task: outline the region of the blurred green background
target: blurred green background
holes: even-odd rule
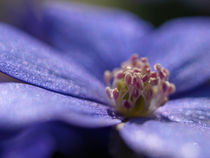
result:
[[[149,21],[156,26],[158,26],[164,22],[170,19],[178,17],[195,16],[210,16],[210,0],[69,0],[67,1],[72,1],[91,4],[104,6],[124,9],[134,13],[146,20]]]

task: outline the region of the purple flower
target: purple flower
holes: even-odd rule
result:
[[[208,81],[210,77],[210,18],[184,18],[171,21],[154,30],[150,25],[130,14],[121,11],[82,6],[74,4],[48,3],[42,6],[43,21],[42,25],[44,34],[51,46],[46,44],[7,24],[0,23],[0,69],[3,83],[0,84],[0,114],[1,138],[0,149],[2,157],[49,157],[55,151],[65,154],[76,153],[84,149],[81,142],[85,142],[97,140],[98,133],[103,133],[100,129],[113,126],[127,146],[138,155],[144,155],[150,157],[209,157],[210,135],[210,104],[209,93],[210,87]],[[130,119],[125,121],[123,117],[117,115],[108,103],[103,80],[103,74],[106,69],[111,70],[122,62],[128,59],[130,55],[137,52],[148,58],[152,65],[158,62],[170,70],[170,81],[176,85],[176,92],[167,103],[156,111],[155,117],[150,119],[142,118]],[[90,139],[91,132],[95,132]]]

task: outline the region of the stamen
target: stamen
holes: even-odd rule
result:
[[[149,76],[148,75],[144,75],[142,79],[144,81],[142,82],[147,82],[149,80]]]
[[[148,63],[148,62],[147,58],[143,57],[142,59],[141,57],[141,61],[144,63]]]
[[[123,105],[128,111],[131,107],[131,103],[129,101],[125,100],[123,103]]]
[[[113,93],[113,97],[116,102],[119,96],[119,92],[117,88],[115,88],[112,93]]]
[[[136,54],[132,55],[130,59],[133,66],[136,66],[138,60],[138,56],[139,55]]]
[[[106,84],[109,85],[110,85],[111,76],[111,72],[107,70],[104,72],[104,79]]]
[[[139,90],[137,89],[135,89],[133,93],[133,97],[136,98],[138,98],[139,94]]]
[[[111,99],[112,97],[111,92],[111,88],[110,87],[106,87],[106,92],[107,96]]]
[[[152,72],[150,76],[150,77],[155,78],[157,78],[157,72]]]
[[[121,71],[119,71],[119,73],[118,71],[116,75],[117,79],[120,79],[124,77],[126,75]]]
[[[128,87],[131,85],[132,77],[130,73],[127,73],[125,77],[125,81]]]
[[[132,117],[145,116],[152,114],[156,109],[164,104],[168,99],[169,95],[175,92],[175,85],[168,82],[169,72],[168,70],[164,68],[159,64],[155,64],[153,68],[157,71],[152,71],[149,63],[147,58],[144,57],[139,60],[137,54],[135,54],[130,57],[130,60],[123,63],[120,68],[115,69],[111,72],[109,71],[105,71],[104,76],[105,81],[108,86],[106,89],[106,93],[112,102],[115,109],[120,113],[128,117]],[[113,77],[113,82],[111,87],[110,81]]]
[[[158,73],[161,69],[161,67],[159,63],[154,65],[154,69],[158,71]]]

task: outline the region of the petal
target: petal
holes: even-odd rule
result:
[[[210,156],[210,149],[209,151],[210,142],[207,140],[210,140],[210,130],[197,126],[186,124],[173,122],[149,121],[144,122],[140,119],[132,120],[126,123],[122,126],[119,130],[120,135],[128,146],[129,147],[138,154],[143,155],[150,157],[162,157],[185,158],[200,158],[198,157],[207,158]]]
[[[114,114],[110,108],[100,104],[85,100],[79,99],[72,97],[59,94],[36,87],[20,83],[2,83],[0,86],[1,91],[0,92],[0,124],[1,128],[15,128],[22,127],[35,122],[41,122],[51,120],[62,120],[74,125],[85,127],[97,127],[108,126],[116,124],[120,122],[120,121]]]
[[[46,27],[45,31],[48,37],[50,43],[61,50],[65,51],[68,56],[74,57],[74,59],[80,63],[90,72],[99,78],[102,79],[104,71],[108,69],[110,70],[115,67],[119,67],[120,63],[128,59],[132,53],[140,51],[139,47],[139,43],[141,43],[142,37],[146,35],[151,29],[150,25],[131,14],[122,11],[111,9],[107,9],[98,7],[88,6],[71,3],[48,3],[44,6],[43,11],[44,20]]]
[[[6,0],[8,1],[0,1],[0,21],[3,21],[10,24],[20,27],[25,30],[30,31],[30,33],[34,34],[36,33],[40,38],[39,34],[42,29],[42,25],[40,25],[41,20],[39,10],[40,10],[41,2],[40,0],[14,0],[16,1],[10,0]]]
[[[207,67],[210,67],[210,18],[184,18],[171,21],[167,23],[154,32],[154,33],[147,37],[146,43],[141,44],[143,45],[142,49],[152,61],[152,64],[158,62],[170,70],[171,74],[171,82],[176,83],[177,92],[188,90],[196,87],[202,84],[210,78],[210,69]]]
[[[140,118],[131,120],[124,125],[122,124],[118,125],[119,132],[126,144],[133,150],[139,154],[141,154],[153,157],[180,157],[184,158],[191,157],[195,158],[202,157],[209,157],[210,153],[208,149],[210,145],[209,138],[210,140],[210,99],[206,98],[187,98],[185,99],[173,100],[166,103],[166,105],[160,108],[156,112],[157,116],[157,120],[145,119]]]
[[[10,76],[22,81],[41,87],[64,94],[81,98],[85,98],[90,100],[94,100],[100,102],[106,102],[106,97],[104,87],[105,86],[81,68],[81,66],[76,64],[73,59],[69,58],[67,60],[64,55],[62,56],[57,52],[53,50],[49,47],[43,44],[29,36],[9,26],[4,24],[0,24],[0,34],[1,32],[0,41],[0,71]]]
[[[180,99],[172,100],[168,102],[162,107],[157,110],[157,113],[167,118],[172,121],[184,123],[192,123],[198,126],[200,126],[205,127],[210,129],[210,99],[208,98],[186,98],[184,99]]]
[[[196,88],[189,91],[183,92],[184,93],[179,93],[175,95],[173,95],[172,99],[180,98],[189,97],[210,97],[210,92],[209,94],[210,90],[210,84],[205,84],[199,87],[196,87]]]
[[[37,130],[27,129],[16,136],[7,140],[8,141],[1,142],[1,157],[6,157],[11,158],[9,157],[16,158],[28,158],[26,157],[35,158],[41,158],[48,157],[52,154],[55,147],[55,144],[52,138],[47,132],[48,131],[41,130]],[[74,134],[72,137],[73,139],[74,137],[77,141],[77,136],[76,138]],[[73,133],[69,133],[70,136]]]
[[[91,158],[91,152],[95,154],[107,154],[107,145],[109,138],[109,132],[111,131],[111,127],[101,128],[93,128],[89,129],[70,126],[64,122],[56,121],[40,123],[33,125],[28,126],[30,127],[25,128],[20,131],[14,136],[9,139],[0,142],[0,157],[25,158],[31,158],[52,157],[57,156],[60,154],[64,156],[71,157],[86,157],[88,153]]]

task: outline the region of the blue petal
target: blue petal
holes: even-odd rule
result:
[[[207,158],[210,156],[210,152],[209,148],[210,144],[210,130],[205,128],[188,124],[179,123],[173,122],[168,122],[152,121],[142,122],[140,118],[136,120],[132,120],[128,122],[123,126],[119,127],[119,132],[121,136],[125,142],[132,150],[141,155],[141,154],[145,155],[149,157],[162,157],[185,158],[198,158],[202,157],[203,158]]]
[[[0,92],[0,124],[1,128],[14,128],[23,127],[29,124],[36,122],[41,122],[51,120],[62,120],[74,125],[86,127],[97,127],[108,126],[116,124],[121,121],[117,118],[116,118],[113,112],[110,108],[100,104],[89,101],[66,96],[42,89],[34,86],[18,83],[2,83],[0,86],[1,91]]]
[[[148,35],[145,43],[142,43],[142,49],[152,61],[152,64],[158,62],[170,70],[171,74],[170,80],[175,83],[177,88],[177,92],[188,90],[196,87],[202,84],[210,78],[210,42],[210,18],[184,18],[182,19],[174,20],[167,23],[162,26],[149,36]]]
[[[41,1],[37,0],[18,0],[14,1],[12,0],[9,0],[5,1],[1,1],[0,4],[0,21],[3,21],[10,24],[20,27],[25,30],[30,31],[30,33],[36,34],[36,35],[40,37],[39,35],[42,30],[42,25],[39,24],[41,24],[40,12]]]
[[[49,47],[43,44],[29,36],[9,26],[4,24],[0,24],[0,34],[1,32],[0,41],[0,71],[10,76],[25,82],[48,89],[54,91],[64,94],[101,102],[106,102],[106,96],[104,91],[104,85],[96,79],[81,68],[81,66],[76,64],[73,59],[69,58],[67,60],[64,55],[62,56],[57,52],[53,50]]]
[[[141,51],[139,44],[144,36],[151,30],[151,26],[145,22],[139,19],[133,15],[122,11],[111,9],[100,8],[82,5],[71,3],[48,3],[44,6],[43,11],[44,20],[46,27],[45,31],[49,39],[49,42],[61,50],[65,51],[67,55],[72,57],[82,65],[90,72],[96,76],[100,79],[104,78],[103,77],[103,72],[108,69],[110,70],[115,67],[119,67],[121,62],[127,60],[130,55],[137,52]]]
[[[210,142],[208,141],[210,138],[210,99],[204,98],[187,98],[185,99],[174,100],[170,101],[156,112],[157,117],[156,120],[146,119],[146,120],[141,118],[137,119],[131,120],[124,125],[119,125],[118,127],[120,134],[128,146],[136,152],[140,154],[144,154],[153,157],[177,157],[175,158],[183,157],[181,158],[189,157],[201,157],[206,158],[210,156],[209,145],[210,147]]]
[[[208,84],[204,84],[204,85],[197,87],[194,89],[181,93],[179,93],[175,95],[172,95],[174,96],[170,98],[174,99],[178,98],[191,97],[210,97],[210,85]]]
[[[19,132],[14,136],[12,138],[8,139],[2,143],[1,141],[1,157],[23,158],[43,158],[52,156],[55,151],[61,151],[59,152],[69,153],[78,152],[79,148],[82,146],[82,142],[81,138],[76,130],[67,126],[62,123],[50,122],[45,123],[31,126]]]
[[[200,126],[205,127],[210,129],[210,99],[208,98],[186,98],[184,99],[180,99],[172,100],[168,102],[162,107],[157,110],[157,113],[167,118],[172,121],[184,123],[192,123],[198,126]]]
[[[22,130],[17,132],[15,136],[0,142],[0,157],[25,158],[39,158],[52,157],[55,152],[69,157],[85,157],[93,151],[96,156],[96,153],[105,154],[107,149],[106,144],[108,142],[109,134],[110,130],[111,132],[111,127],[105,128],[94,128],[89,129],[74,127],[59,121],[53,121],[51,122],[47,122],[39,124],[32,125]]]
[[[35,158],[43,158],[51,156],[55,147],[55,143],[51,135],[46,132],[48,131],[40,130],[28,129],[23,132],[22,132],[13,138],[8,139],[7,141],[1,142],[1,152],[0,156],[3,157],[22,158],[28,158],[26,157]],[[73,138],[74,138],[78,141],[75,136],[74,134],[72,137]],[[63,132],[60,134],[64,134],[65,133],[61,130],[59,131]],[[70,136],[73,133],[69,133]]]

